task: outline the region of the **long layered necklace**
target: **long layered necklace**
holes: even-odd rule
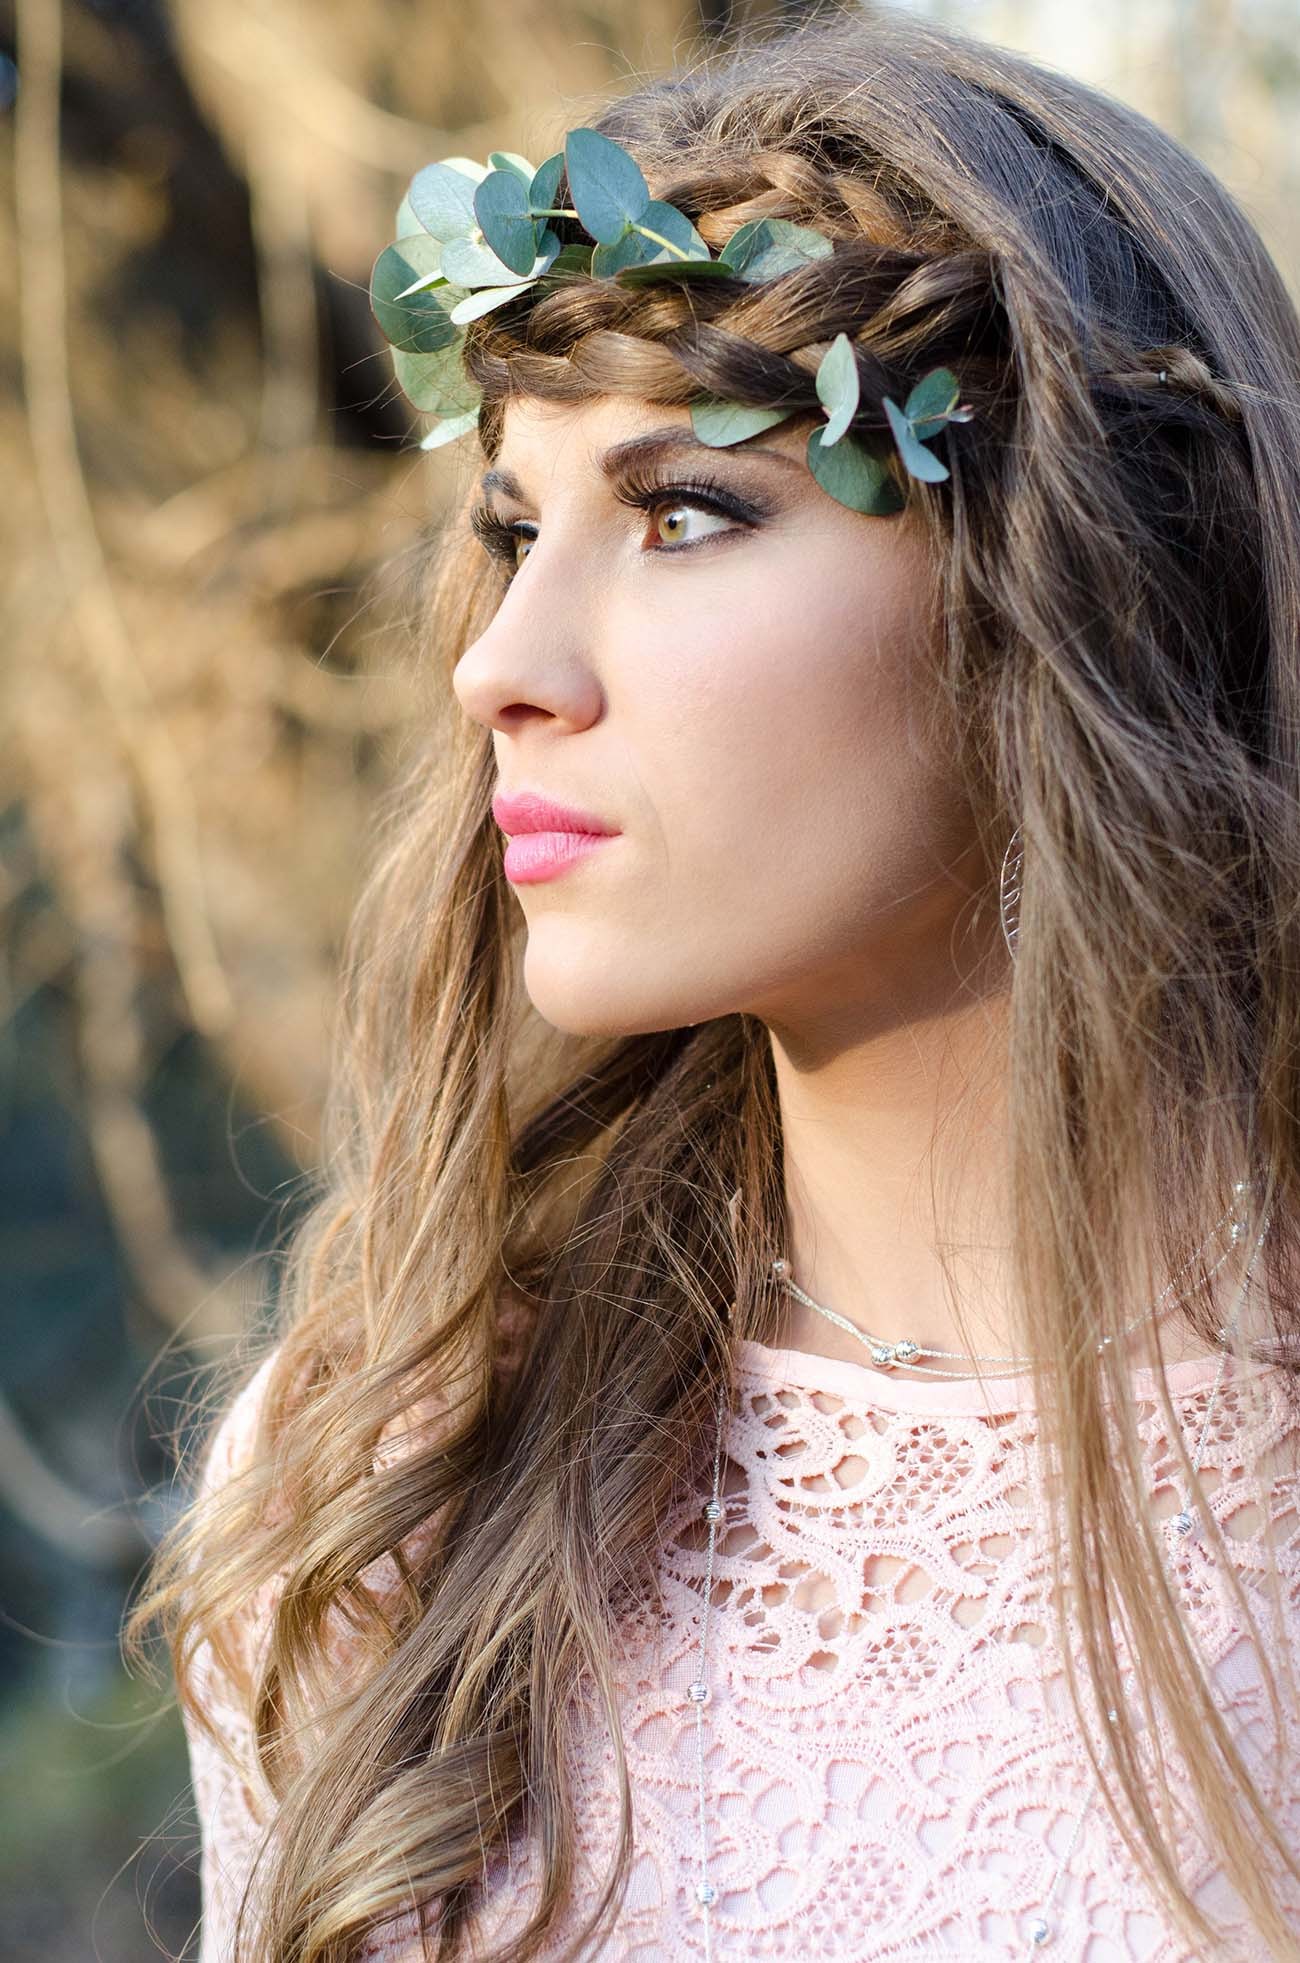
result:
[[[725,1514],[720,1488],[727,1391],[719,1393],[711,1494],[702,1511],[708,1527],[703,1612],[696,1673],[686,1692],[695,1712],[699,1850],[699,1876],[694,1893],[702,1911],[706,1963],[713,1959],[711,1910],[719,1891],[710,1874],[703,1712],[711,1694],[708,1653],[717,1529]],[[915,1360],[920,1357],[947,1357],[969,1362],[1010,1365],[1013,1369],[974,1374],[999,1377],[1031,1366],[1031,1357],[981,1357],[930,1348],[907,1339],[886,1344],[810,1297],[794,1283],[789,1262],[781,1256],[772,1262],[772,1273],[797,1298],[864,1343],[878,1367],[919,1369],[933,1376],[957,1377],[963,1373],[939,1369]],[[1251,1183],[1244,1179],[1233,1184],[1234,1203],[1154,1303],[1125,1329],[1125,1334],[1159,1313],[1171,1301],[1179,1278],[1226,1224],[1229,1229],[1229,1246],[1209,1273],[1216,1273],[1246,1234],[1245,1201]],[[1221,1351],[1210,1400],[1191,1463],[1196,1477],[1205,1451],[1230,1346],[1268,1225],[1267,1217],[1262,1223],[1227,1323],[1217,1333]],[[1039,1911],[1029,1928],[1027,1956],[1049,1943],[1055,1929],[1050,1917],[1052,1902],[1097,1794],[1095,1787],[1078,1816]],[[1196,1524],[1191,1492],[1185,1492],[1183,1507],[1167,1523],[1174,1544],[1191,1534]],[[1131,1670],[1123,1681],[1126,1694],[1134,1678]],[[1113,1724],[1119,1715],[1113,1708],[1106,1715]],[[1107,1336],[1097,1346],[1099,1351],[1112,1340]]]

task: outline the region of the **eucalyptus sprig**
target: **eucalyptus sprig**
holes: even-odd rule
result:
[[[428,164],[415,174],[397,211],[396,240],[377,255],[370,282],[371,311],[391,348],[397,382],[414,406],[438,418],[420,446],[431,450],[475,428],[481,394],[459,359],[467,324],[527,292],[577,276],[614,279],[623,286],[723,278],[757,284],[833,254],[833,242],[819,231],[774,217],[742,223],[715,257],[690,220],[673,206],[652,198],[640,167],[622,146],[592,128],[569,130],[564,147],[537,166],[513,152],[489,152],[487,166],[457,155]],[[851,339],[840,331],[820,360],[814,383],[827,420],[809,433],[806,456],[815,478],[834,499],[854,510],[880,515],[899,511],[907,501],[887,462],[849,432],[860,405],[860,376]],[[969,421],[974,410],[959,403],[960,383],[948,368],[935,368],[917,382],[902,409],[887,396],[882,403],[903,469],[914,478],[938,483],[951,473],[926,443],[953,422]],[[695,434],[710,447],[729,447],[800,412],[800,408],[749,404],[709,396],[691,406]],[[549,220],[576,219],[593,243],[563,244]],[[566,179],[573,206],[555,205],[562,173]]]

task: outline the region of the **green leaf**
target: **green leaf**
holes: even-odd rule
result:
[[[394,237],[399,240],[415,234],[422,229],[408,197],[404,196],[397,210],[395,222]]]
[[[635,224],[639,229],[657,232],[679,250],[687,253],[692,261],[713,262],[709,248],[691,221],[675,207],[662,201],[651,199]],[[672,260],[672,256],[655,241],[650,241],[665,261]],[[675,259],[673,263],[687,263]]]
[[[528,211],[528,182],[514,169],[500,169],[489,172],[474,192],[473,209],[488,248],[517,276],[529,273],[537,256],[536,222]]]
[[[610,277],[627,268],[653,265],[657,267],[678,268],[688,265],[714,265],[706,244],[688,218],[670,205],[651,199],[636,226],[613,242],[597,245],[593,253],[592,270],[593,277]],[[651,230],[690,257],[682,259],[655,238],[646,237],[646,230]]]
[[[535,173],[535,167],[526,159],[516,153],[500,151],[491,151],[488,157],[488,164],[494,169],[509,169],[520,175],[526,185],[530,185]]]
[[[558,234],[550,225],[542,225],[538,239],[538,255],[530,276],[536,278],[542,276],[567,249],[563,247]],[[589,253],[590,248],[579,248]]]
[[[671,260],[661,251],[656,259],[646,263],[621,266],[614,276],[618,284],[632,288],[673,281],[706,281],[719,278],[736,279],[736,273],[723,262],[715,259]]]
[[[947,423],[957,405],[960,388],[958,377],[949,369],[941,367],[931,371],[916,384],[908,396],[903,412],[910,423],[917,438],[922,440],[935,433]]]
[[[530,278],[508,286],[485,287],[471,293],[456,303],[449,313],[448,318],[460,327],[472,320],[509,303],[536,283]]]
[[[481,395],[480,386],[465,372],[461,358],[462,337],[458,335],[456,341],[445,349],[432,353],[409,353],[396,347],[391,350],[397,380],[404,393],[416,408],[445,416],[464,413]]]
[[[556,287],[566,279],[581,276],[589,276],[594,250],[592,246],[584,242],[573,242],[562,246],[537,277],[551,288]],[[549,228],[543,235],[543,240],[554,240],[556,236]]]
[[[449,239],[442,249],[442,271],[460,287],[475,289],[479,287],[517,287],[519,274],[503,263],[487,245],[475,245],[474,239]],[[560,241],[548,226],[542,237],[542,251],[535,253],[528,271],[528,279],[540,279],[560,253]]]
[[[789,418],[796,410],[760,405],[747,405],[716,398],[691,405],[691,422],[695,433],[702,442],[712,447],[727,447]]]
[[[476,185],[488,172],[489,166],[470,157],[461,155],[454,155],[438,160],[443,164],[452,168],[469,177]]]
[[[419,447],[424,450],[430,450],[455,440],[462,435],[476,428],[480,412],[477,407],[459,415],[442,418],[421,440]]]
[[[412,353],[432,353],[449,345],[457,337],[444,302],[445,283],[421,290],[421,281],[430,276],[438,278],[441,247],[428,233],[419,233],[384,248],[375,261],[370,280],[370,306],[377,324],[390,344]]]
[[[463,237],[447,240],[442,250],[442,266],[449,279],[467,289],[517,283],[521,275],[514,267],[506,265],[488,245]]]
[[[386,269],[396,278],[397,269],[395,262],[398,256],[408,269],[407,286],[424,286],[441,277],[441,256],[443,248],[438,241],[417,226],[413,233],[400,236],[380,253],[375,262],[376,269],[390,252],[395,257]],[[387,296],[393,299],[403,297],[400,289]],[[374,282],[374,273],[372,268],[372,289]]]
[[[591,273],[592,278],[611,277],[624,268],[650,263],[661,264],[674,263],[659,245],[630,228],[615,240],[597,244],[592,252]]]
[[[891,476],[887,464],[867,451],[853,436],[846,434],[830,447],[821,444],[819,428],[809,431],[806,456],[809,467],[820,485],[838,502],[851,509],[871,515],[889,515],[905,508],[906,498]]]
[[[889,397],[884,397],[883,405],[905,467],[913,477],[930,482],[944,481],[950,474],[948,468],[936,455],[917,439],[912,424]]]
[[[553,211],[556,207],[559,181],[564,169],[564,152],[560,151],[545,159],[535,172],[529,190],[529,208],[535,213]]]
[[[466,160],[444,160],[428,164],[415,174],[408,189],[407,200],[420,225],[444,244],[453,239],[467,237],[477,226],[473,203],[475,188],[487,171]],[[470,168],[459,168],[462,162]]]
[[[479,277],[486,268],[483,259],[484,248],[474,247],[470,241],[451,242],[443,248],[444,258],[450,252],[454,263],[462,260],[475,275],[473,282],[462,281],[448,318],[462,325],[516,298],[531,286],[553,273],[564,276],[587,272],[591,256],[590,247],[562,246],[557,234],[548,225],[542,231],[539,250],[533,261],[528,277],[522,280],[511,274],[509,281],[487,281]]]
[[[437,287],[447,287],[450,283],[440,269],[422,275],[393,297],[396,301],[403,301],[418,293],[425,293]],[[427,234],[417,233],[416,239],[425,241],[436,253],[441,251],[437,241],[433,241]],[[406,241],[397,241],[400,248]]]
[[[613,244],[641,216],[650,200],[648,186],[636,161],[619,145],[594,129],[580,128],[567,132],[564,153],[571,200],[586,231],[598,244]]]
[[[840,332],[822,357],[816,375],[816,389],[819,400],[828,411],[828,422],[814,433],[822,447],[831,447],[842,437],[858,407],[860,396],[860,379],[852,345],[846,333]]]
[[[819,232],[782,219],[765,217],[743,223],[721,249],[719,256],[734,268],[746,281],[758,283],[831,254],[833,243]]]

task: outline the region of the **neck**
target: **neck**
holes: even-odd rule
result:
[[[970,1354],[1011,1354],[1016,1348],[1009,1321],[1005,1087],[1006,993],[974,998],[967,991],[923,1020],[828,1035],[771,1031],[782,1123],[789,1243],[784,1249],[801,1289],[887,1343],[908,1337],[927,1347]],[[870,1361],[862,1343],[788,1294],[778,1344],[860,1362]],[[945,1358],[933,1367],[959,1373],[964,1365]]]
[[[908,1339],[955,1355],[920,1359],[933,1370],[957,1376],[976,1371],[975,1357],[1016,1355],[1021,1347],[1011,1313],[1005,1083],[1007,995],[1001,990],[978,998],[968,991],[922,1020],[858,1031],[814,1038],[770,1027],[783,1129],[786,1206],[790,1229],[784,1253],[800,1289],[874,1338],[890,1343]],[[782,1317],[772,1344],[872,1366],[868,1348],[829,1319],[783,1291]],[[1224,1320],[1236,1309],[1241,1337],[1255,1340],[1267,1333],[1254,1284],[1242,1309],[1232,1263],[1213,1287]],[[1206,1346],[1169,1305],[1160,1314],[1160,1352],[1166,1364],[1206,1356]],[[1154,1362],[1149,1315],[1126,1338],[1131,1363]],[[1149,1305],[1134,1302],[1135,1319]]]

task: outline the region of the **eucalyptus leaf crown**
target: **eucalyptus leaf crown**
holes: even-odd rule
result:
[[[609,278],[628,288],[661,282],[726,279],[758,284],[834,253],[833,241],[813,228],[770,216],[742,223],[715,257],[690,220],[673,206],[651,197],[640,167],[624,147],[592,128],[568,130],[563,148],[535,167],[516,153],[493,151],[486,166],[459,155],[428,163],[413,176],[396,216],[397,239],[377,256],[370,283],[371,310],[391,349],[398,384],[413,406],[438,418],[419,446],[428,450],[454,440],[477,426],[481,393],[460,360],[467,324],[536,287],[543,291],[571,278]],[[858,512],[884,516],[901,510],[907,499],[888,463],[849,431],[860,404],[860,375],[850,336],[839,331],[819,362],[814,386],[827,418],[809,432],[805,458],[817,482],[838,502]],[[935,484],[951,474],[929,443],[952,423],[970,421],[973,409],[959,403],[960,383],[952,370],[941,366],[920,377],[901,406],[886,395],[881,402],[903,470],[913,478]],[[737,403],[711,395],[690,405],[693,431],[706,446],[727,447],[806,409]],[[577,220],[593,243],[561,243],[551,219]],[[563,174],[573,206],[555,204]]]

